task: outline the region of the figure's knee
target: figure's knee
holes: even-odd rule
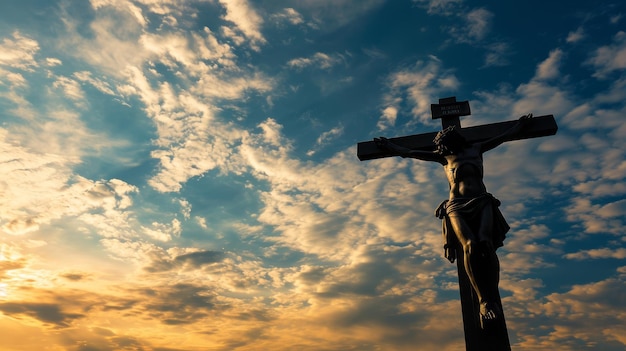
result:
[[[470,239],[467,239],[462,246],[464,254],[468,257],[472,256],[481,257],[488,257],[496,253],[492,243],[489,241],[481,241],[477,242]]]
[[[472,253],[476,251],[477,247],[475,246],[477,246],[471,239],[467,239],[462,245],[463,251],[466,257],[469,257]]]

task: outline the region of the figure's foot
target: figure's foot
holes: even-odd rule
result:
[[[483,329],[485,328],[485,324],[496,320],[501,315],[501,311],[498,304],[489,302],[488,301],[484,301],[480,303],[480,316],[481,328]]]

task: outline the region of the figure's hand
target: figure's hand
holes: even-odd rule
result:
[[[456,251],[454,248],[446,247],[444,249],[444,254],[447,259],[452,263],[454,263],[457,257],[456,256]]]
[[[529,113],[529,114],[521,116],[519,119],[520,123],[521,121],[522,123],[527,121],[533,118],[533,114],[531,113]]]
[[[380,137],[378,138],[374,138],[375,143],[378,148],[385,151],[393,156],[397,156],[406,157],[406,154],[410,152],[410,149],[404,148],[406,147],[399,146],[395,144],[388,139],[384,137]]]
[[[529,113],[529,114],[521,116],[518,120],[517,124],[512,128],[512,131],[515,133],[519,132],[521,130],[527,126],[529,121],[533,118],[533,114],[531,113]]]

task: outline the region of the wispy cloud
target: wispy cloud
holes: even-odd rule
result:
[[[560,62],[562,58],[563,53],[561,49],[557,49],[550,52],[548,59],[544,60],[538,67],[535,77],[538,79],[549,79],[554,78],[559,76],[559,68]]]
[[[388,79],[388,86],[390,91],[385,97],[386,104],[383,109],[383,113],[377,127],[381,130],[388,128],[394,125],[398,111],[405,109],[404,106],[410,106],[410,115],[415,119],[412,121],[427,124],[432,124],[430,113],[430,104],[437,100],[438,96],[454,91],[459,87],[460,83],[452,71],[444,69],[440,61],[437,57],[431,56],[428,60],[416,62],[414,66],[399,71],[391,74]]]
[[[574,253],[570,253],[564,256],[569,259],[581,260],[586,259],[605,259],[609,258],[616,259],[622,259],[626,258],[626,249],[622,248],[617,248],[613,249],[607,248],[597,249],[585,250]]]
[[[349,0],[318,1],[316,0],[303,0],[298,2],[298,7],[310,14],[313,19],[309,25],[320,31],[327,31],[331,32],[339,28],[356,20],[368,12],[373,10],[385,3],[385,0],[364,0],[357,2]]]
[[[479,8],[471,11],[466,15],[467,27],[467,38],[462,40],[469,40],[471,41],[484,39],[489,32],[491,24],[491,21],[493,17],[493,13],[483,8]]]
[[[230,145],[243,135],[241,131],[220,121],[216,116],[218,109],[214,104],[221,99],[232,100],[242,98],[250,91],[268,91],[273,84],[271,80],[256,72],[245,71],[237,67],[231,46],[218,39],[214,33],[207,29],[203,33],[184,36],[175,31],[164,31],[158,34],[143,33],[140,26],[133,27],[134,18],[123,16],[113,19],[99,13],[92,27],[96,34],[92,39],[83,38],[76,32],[74,33],[75,45],[82,47],[85,59],[105,70],[115,69],[119,80],[113,88],[108,82],[99,81],[79,72],[77,77],[92,84],[109,94],[114,92],[123,102],[136,97],[144,104],[147,116],[153,119],[157,128],[158,139],[154,143],[160,147],[151,154],[161,163],[161,168],[149,183],[156,189],[163,192],[180,190],[182,183],[211,169],[218,167],[230,168],[225,163],[230,153]],[[257,45],[263,41],[259,33],[260,17],[256,20],[246,15],[256,13],[244,2],[229,2],[222,4],[228,8],[227,20],[235,22]],[[159,82],[161,77],[155,69],[143,71],[142,65],[147,64],[154,67],[154,61],[179,72],[182,86]],[[112,45],[110,60],[103,56],[90,57],[91,48],[102,45]],[[106,30],[120,21],[126,21],[122,28],[129,28],[126,32]],[[76,26],[68,26],[69,31],[76,31]],[[215,71],[218,66],[222,71]]]
[[[314,148],[308,151],[306,155],[310,156],[314,155],[317,151],[325,146],[329,143],[341,136],[344,132],[343,126],[339,126],[332,129],[321,134],[317,139]]]
[[[319,52],[318,52],[309,57],[305,57],[292,59],[286,63],[290,67],[300,69],[311,66],[322,69],[329,69],[337,65],[345,62],[345,56],[341,54],[336,53],[331,55]]]
[[[620,31],[614,37],[613,43],[610,45],[603,46],[597,49],[591,56],[587,62],[596,68],[595,76],[599,78],[605,78],[612,72],[622,70],[626,68],[626,32]]]
[[[39,65],[36,60],[35,57],[39,50],[39,45],[37,41],[23,35],[18,31],[14,31],[11,38],[4,38],[0,46],[2,53],[0,56],[0,65],[7,66],[24,70],[30,70]]]
[[[266,40],[261,32],[261,27],[263,23],[263,19],[250,5],[247,0],[218,0],[225,7],[226,11],[225,19],[235,24],[237,29],[241,31],[248,40],[250,40],[251,46],[254,50],[260,50],[260,45],[264,44]]]
[[[303,16],[299,12],[292,8],[286,8],[281,11],[270,16],[272,19],[279,22],[286,21],[293,25],[298,25],[304,22]]]
[[[413,0],[413,2],[425,7],[429,14],[448,15],[454,14],[456,9],[464,0]]]
[[[568,35],[566,39],[566,42],[571,43],[576,43],[580,41],[585,38],[585,32],[583,27],[578,27],[576,31],[572,31],[568,33]]]

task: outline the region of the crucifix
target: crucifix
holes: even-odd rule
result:
[[[444,168],[450,188],[449,198],[440,204],[435,214],[443,221],[444,255],[451,262],[457,261],[465,340],[467,351],[511,351],[498,285],[499,281],[499,261],[495,250],[502,246],[509,227],[499,209],[500,201],[488,192],[483,182],[483,153],[509,141],[554,135],[558,129],[553,115],[534,117],[530,114],[513,121],[495,123],[465,128],[461,127],[459,117],[471,114],[468,101],[457,102],[455,97],[439,99],[439,104],[431,104],[432,119],[441,119],[442,131],[387,139],[383,137],[357,144],[357,156],[361,161],[393,156],[399,156],[440,163]]]

